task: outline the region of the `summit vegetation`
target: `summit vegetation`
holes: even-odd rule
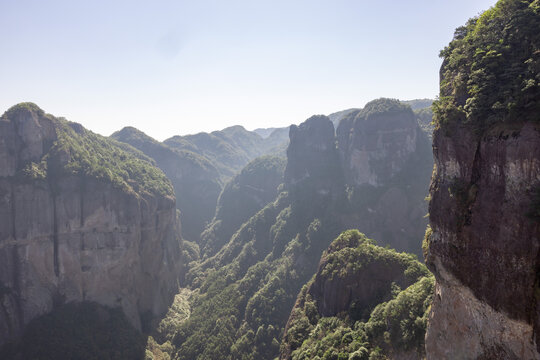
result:
[[[539,121],[540,103],[540,2],[536,0],[499,0],[496,5],[479,16],[470,19],[466,25],[456,29],[453,41],[439,53],[443,60],[441,71],[440,98],[434,102],[435,125],[447,130],[454,124],[472,125],[480,135],[494,124],[531,121]]]

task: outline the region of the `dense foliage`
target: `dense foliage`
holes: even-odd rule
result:
[[[282,356],[287,356],[294,360],[321,359],[372,359],[399,358],[408,353],[416,357],[421,357],[424,353],[424,338],[433,289],[434,279],[427,269],[410,255],[377,246],[373,240],[368,239],[356,230],[350,230],[341,234],[324,254],[318,274],[301,291],[290,319],[282,348]],[[374,281],[366,272],[378,263],[383,264],[388,271],[397,265],[403,275],[394,278],[388,277],[386,281],[377,280],[377,288],[365,287],[371,291],[362,293],[362,300],[356,301],[352,298],[349,308],[331,317],[322,317],[319,311],[319,302],[329,300],[314,297],[311,288],[315,282],[324,282],[327,286],[334,276],[349,277],[355,281]],[[404,290],[393,280],[400,279],[408,279]]]
[[[31,111],[36,115],[52,122],[56,132],[56,139],[39,163],[27,163],[21,172],[26,178],[37,180],[52,179],[61,175],[68,175],[85,176],[106,181],[123,190],[141,195],[146,193],[167,196],[173,196],[173,190],[170,182],[162,172],[154,166],[151,160],[133,148],[96,134],[83,128],[80,124],[70,122],[61,118],[56,118],[49,114],[45,114],[37,105],[30,103],[24,103],[14,106],[4,113],[2,118],[8,120],[25,111]]]
[[[145,349],[145,338],[126,319],[121,309],[110,309],[92,302],[83,302],[81,303],[69,303],[56,308],[50,313],[34,319],[28,325],[19,343],[9,345],[3,348],[0,354],[1,359],[26,359],[45,360],[68,359],[100,359],[144,359]]]
[[[536,0],[499,0],[495,6],[478,17],[470,19],[465,26],[459,27],[455,32],[453,41],[440,53],[444,60],[441,71],[440,97],[434,104],[435,124],[448,130],[454,123],[471,124],[479,134],[494,124],[524,121],[539,121],[540,105],[540,2]]]
[[[391,114],[401,113],[406,112],[412,112],[411,107],[407,104],[405,104],[396,99],[384,98],[380,98],[371,101],[366,104],[365,107],[360,110],[356,116],[356,118],[359,118],[367,120],[371,118],[381,117],[385,117]]]
[[[178,349],[175,357],[182,359],[267,359],[275,357],[279,350],[279,341],[295,297],[302,283],[306,282],[314,271],[317,263],[312,260],[318,257],[336,228],[331,222],[331,206],[309,212],[296,212],[290,204],[292,200],[285,191],[273,202],[269,204],[244,224],[221,251],[192,270],[190,277],[194,287],[199,289],[191,297],[192,312],[190,318],[177,329],[173,343]]]

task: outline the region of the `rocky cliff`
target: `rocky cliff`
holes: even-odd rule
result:
[[[120,307],[134,327],[141,329],[147,319],[164,312],[176,292],[180,250],[174,197],[171,185],[162,172],[151,164],[149,159],[134,149],[87,131],[80,125],[46,114],[34,104],[26,103],[11,107],[0,119],[0,344],[19,336],[29,321],[64,303],[75,301],[93,301],[109,307]]]
[[[436,276],[436,288],[426,341],[427,359],[540,359],[540,304],[539,300],[540,266],[540,231],[538,198],[540,179],[540,132],[539,119],[540,90],[538,83],[540,32],[540,7],[537,1],[500,1],[495,7],[456,31],[455,38],[443,52],[444,61],[441,70],[441,97],[435,104],[436,126],[433,146],[435,166],[431,187],[430,224],[424,244],[426,262]]]
[[[329,199],[336,199],[342,196],[344,189],[344,183],[343,172],[336,146],[334,127],[327,116],[317,115],[311,117],[299,126],[291,125],[289,134],[290,142],[287,151],[287,165],[285,171],[284,178],[287,189],[300,202],[306,201],[310,202],[325,201]]]
[[[336,131],[339,151],[346,183],[348,187],[347,194],[352,208],[343,219],[346,228],[357,228],[384,244],[389,244],[396,249],[420,254],[418,240],[422,237],[427,221],[424,217],[427,212],[427,204],[424,200],[429,188],[429,178],[432,167],[432,160],[430,143],[425,133],[421,130],[409,105],[404,104],[397,100],[380,98],[369,102],[363,109],[352,111],[342,119]]]

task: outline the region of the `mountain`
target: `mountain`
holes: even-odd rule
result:
[[[434,100],[430,99],[415,99],[413,100],[402,100],[400,101],[402,104],[409,105],[415,114],[418,122],[422,129],[428,133],[430,138],[433,130],[431,123],[432,121],[432,117],[431,106]],[[333,123],[336,129],[337,129],[341,121],[352,114],[358,112],[361,108],[352,108],[333,113],[328,116]]]
[[[425,355],[424,346],[425,330],[432,296],[434,279],[425,266],[418,262],[414,256],[377,246],[375,242],[356,230],[348,230],[335,239],[323,254],[316,274],[301,290],[287,323],[281,347],[280,359],[331,358],[357,359],[380,358],[384,355],[390,358],[421,358]]]
[[[431,107],[432,104],[434,100],[433,99],[429,99],[424,99],[404,100],[399,101],[402,103],[410,106],[413,111],[419,110]]]
[[[190,298],[191,315],[176,331],[172,343],[175,347],[175,356],[183,358],[227,359],[240,358],[272,358],[278,355],[280,335],[301,285],[306,282],[316,269],[316,263],[312,259],[319,258],[329,239],[335,237],[339,228],[335,223],[336,201],[344,197],[333,193],[333,189],[343,188],[343,182],[331,176],[339,166],[339,160],[332,123],[325,117],[315,116],[299,126],[291,126],[291,143],[288,150],[289,161],[285,170],[283,189],[277,197],[244,223],[217,254],[207,259],[190,272],[191,286],[199,291]],[[302,163],[310,167],[297,167]],[[317,175],[327,174],[322,178]]]
[[[426,262],[436,277],[435,295],[426,338],[427,359],[453,358],[468,359],[540,359],[540,318],[539,283],[540,195],[540,87],[538,81],[540,65],[540,6],[538,1],[504,0],[456,30],[453,41],[441,52],[443,59],[439,100],[434,103],[435,127],[433,146],[436,166],[433,175],[430,194],[430,225],[424,243]]]
[[[219,173],[212,163],[204,157],[188,150],[178,150],[161,143],[132,127],[127,127],[111,135],[113,139],[129,144],[154,160],[156,164],[167,176],[171,181],[174,188],[177,200],[176,204],[180,212],[183,238],[193,242],[198,241],[201,233],[207,224],[213,218],[218,197],[221,191],[221,182]]]
[[[258,128],[253,130],[253,132],[257,134],[262,138],[264,139],[271,135],[275,130],[281,129],[283,128],[278,128],[273,127],[269,128]]]
[[[264,155],[270,155],[279,152],[279,146],[287,142],[287,134],[286,130],[278,129],[274,131],[275,135],[264,138],[254,132],[248,131],[241,126],[231,126],[220,131],[216,131],[209,133],[199,133],[194,135],[176,136],[170,138],[164,141],[165,144],[174,149],[181,150],[188,150],[203,156],[207,158],[218,170],[223,180],[227,181],[243,168],[250,161],[257,157]]]
[[[355,204],[361,200],[365,204],[380,204],[385,193],[384,203],[408,207],[409,203],[399,197],[418,197],[411,204],[424,206],[415,216],[403,211],[401,220],[409,229],[418,226],[416,242],[412,243],[405,234],[392,240],[396,246],[420,252],[420,242],[426,225],[424,197],[427,193],[428,180],[421,182],[418,177],[423,175],[417,168],[432,170],[431,156],[420,156],[423,144],[419,139],[426,139],[425,134],[418,128],[410,107],[405,106],[391,119],[398,124],[405,124],[388,140],[404,147],[400,151],[392,152],[382,146],[379,153],[385,156],[377,160],[381,163],[393,163],[401,165],[394,174],[381,172],[380,183],[368,184],[364,193],[354,192],[354,187],[366,184],[356,184],[349,171],[345,171],[345,160],[350,152],[357,150],[355,141],[343,143],[337,140],[332,122],[325,116],[319,115],[311,117],[299,126],[292,125],[289,132],[290,141],[287,151],[287,160],[283,180],[276,197],[251,217],[236,220],[237,228],[229,227],[227,234],[232,234],[229,239],[221,238],[223,247],[193,266],[187,277],[187,282],[194,291],[189,299],[190,317],[173,330],[170,354],[180,358],[229,359],[244,358],[271,359],[279,355],[279,343],[296,297],[301,288],[315,273],[322,253],[339,233],[356,224],[365,225],[372,232],[381,234],[388,225],[390,214],[384,212],[394,210],[392,206],[374,207],[373,214],[361,204]],[[383,113],[381,123],[368,128],[367,138],[375,138],[386,131]],[[364,171],[369,173],[374,165],[368,162]],[[209,226],[208,231],[214,236],[220,234]],[[246,181],[238,177],[230,186]],[[417,225],[409,224],[410,219],[420,219]],[[355,139],[355,131],[349,131],[351,141]],[[359,214],[360,208],[368,215]]]
[[[215,215],[212,221],[201,235],[200,245],[202,254],[205,258],[213,255],[226,244],[234,233],[238,230],[241,225],[260,210],[267,204],[275,199],[278,193],[278,187],[283,181],[283,174],[285,167],[285,160],[279,157],[263,156],[252,161],[225,186],[219,197]]]
[[[105,317],[111,316],[107,309],[117,308],[124,323],[139,329],[146,327],[153,318],[165,313],[176,292],[181,260],[181,242],[178,231],[174,192],[170,182],[151,160],[132,147],[95,134],[74,123],[49,115],[32,103],[21,103],[4,112],[0,121],[0,344],[19,339],[27,328],[35,329],[36,321],[43,315],[61,309],[68,303],[90,303],[96,305],[81,306],[89,311],[97,311]]]

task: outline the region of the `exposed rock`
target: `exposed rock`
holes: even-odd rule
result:
[[[538,79],[540,39],[540,7],[536,1],[500,1],[490,10],[457,29],[453,40],[442,53],[444,58],[441,70],[441,95],[435,103],[435,126],[433,148],[435,163],[430,192],[431,200],[429,208],[431,228],[426,234],[424,245],[426,263],[436,276],[436,292],[426,338],[427,359],[455,358],[466,359],[540,359],[540,201],[540,127],[539,122],[540,88],[534,78]]]
[[[433,167],[430,143],[426,135],[420,128],[410,107],[392,99],[378,99],[367,103],[364,109],[352,112],[340,122],[337,132],[338,147],[348,187],[348,196],[353,208],[343,219],[346,228],[359,228],[368,236],[374,238],[399,250],[413,252],[420,255],[418,240],[422,237],[426,224],[427,205],[424,200],[429,188],[429,177]]]
[[[466,352],[471,359],[479,357],[490,348],[502,348],[508,355],[501,358],[538,358],[536,351],[537,333],[532,330],[539,322],[537,296],[540,229],[538,223],[527,216],[531,206],[531,193],[540,181],[540,131],[534,124],[521,124],[512,128],[504,127],[492,131],[478,141],[468,128],[457,128],[451,136],[446,136],[439,130],[435,132],[434,145],[436,168],[431,187],[430,220],[433,233],[428,237],[429,246],[426,261],[436,275],[439,300],[434,302],[431,326],[427,337],[427,347],[430,358],[440,358],[442,351],[449,351],[448,357],[461,357],[451,351]],[[471,321],[471,329],[484,329],[481,334],[464,326]],[[450,321],[446,316],[453,313],[466,316],[453,315],[457,321]],[[530,336],[514,331],[526,331]],[[465,347],[453,346],[459,342]]]
[[[331,121],[325,115],[317,115],[309,118],[299,126],[291,125],[289,134],[290,142],[287,151],[287,164],[284,177],[287,188],[294,194],[306,194],[311,197],[315,196],[329,198],[335,198],[341,196],[344,186],[344,182],[341,165],[336,146],[334,128]]]
[[[55,306],[72,301],[94,301],[106,306],[122,308],[129,321],[139,330],[150,317],[164,313],[176,293],[180,250],[174,198],[170,184],[163,174],[148,162],[123,150],[112,141],[44,113],[33,104],[21,104],[7,111],[0,120],[0,214],[0,344],[19,336],[31,319],[51,311]],[[127,162],[132,173],[128,174],[123,162]],[[111,167],[110,161],[118,161],[116,169]]]
[[[375,186],[386,185],[390,179],[402,170],[416,150],[418,137],[420,132],[412,110],[406,105],[401,104],[398,100],[379,99],[368,103],[364,109],[352,113],[341,122],[337,130],[340,152],[342,156],[347,177],[347,182],[352,185],[358,185],[367,184]]]

